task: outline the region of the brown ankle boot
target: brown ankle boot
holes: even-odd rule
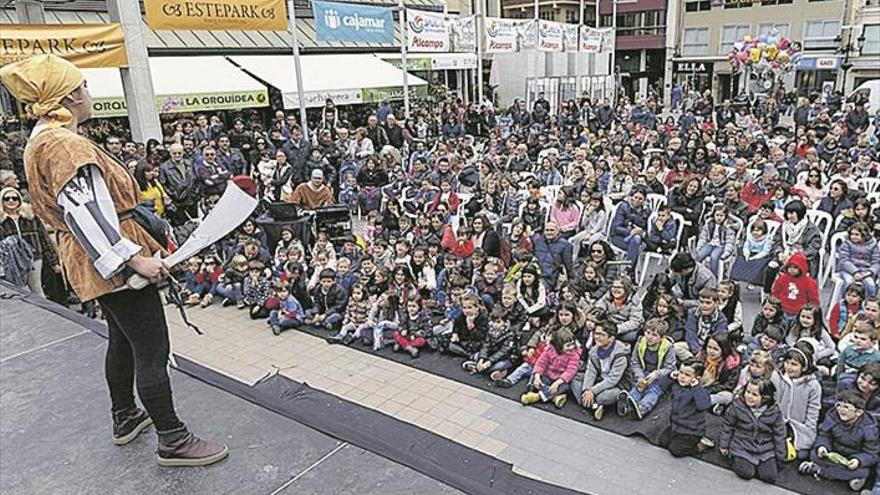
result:
[[[158,432],[158,463],[162,466],[170,467],[181,466],[203,466],[215,463],[228,456],[228,448],[224,445],[211,441],[201,439],[192,434],[184,425],[177,429],[164,432]]]
[[[113,412],[113,425],[112,444],[119,446],[127,444],[134,440],[138,435],[152,423],[152,420],[148,414],[139,408],[135,407],[134,408]]]

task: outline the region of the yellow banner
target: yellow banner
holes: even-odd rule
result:
[[[265,30],[286,31],[288,26],[285,0],[205,0],[201,1],[181,0],[144,0],[146,15],[149,26],[154,29],[170,30],[178,29],[213,30]]]
[[[36,55],[53,54],[63,57],[81,68],[124,67],[128,66],[121,24],[34,25],[7,24],[0,29],[0,66]]]

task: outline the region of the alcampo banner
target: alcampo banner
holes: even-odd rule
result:
[[[288,23],[285,0],[208,0],[204,1],[184,0],[143,0],[148,24],[153,29],[171,30],[177,29],[214,30],[252,30],[283,31],[287,30]]]
[[[120,24],[86,24],[64,25],[4,24],[0,30],[0,66],[15,62],[36,55],[52,54],[60,56],[82,68],[127,67],[127,57],[125,49],[123,31]]]
[[[267,93],[264,89],[256,91],[243,91],[227,93],[215,93],[180,95],[159,96],[155,98],[156,106],[159,112],[166,114],[215,110],[227,110],[247,108],[265,107],[269,105]],[[127,107],[124,97],[111,97],[109,98],[95,98],[92,103],[92,117],[119,117],[127,115]]]

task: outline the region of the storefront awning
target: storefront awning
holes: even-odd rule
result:
[[[306,108],[323,107],[326,98],[331,98],[338,105],[369,103],[403,98],[401,70],[371,54],[331,54],[325,55],[301,55],[302,73]],[[299,108],[293,56],[286,56],[230,56],[230,60],[255,77],[281,91],[285,109]],[[427,81],[410,74],[408,79],[411,95],[427,95]]]
[[[221,56],[196,56],[192,57],[157,57],[149,60],[157,107],[160,113],[175,113],[260,107],[268,106],[267,88]],[[124,116],[127,112],[119,69],[82,69],[93,100],[93,117],[109,117]]]
[[[475,53],[409,53],[407,57],[407,65],[410,71],[452,70],[453,69],[477,69],[477,58]],[[402,67],[401,56],[399,53],[377,53],[376,56],[398,67]]]

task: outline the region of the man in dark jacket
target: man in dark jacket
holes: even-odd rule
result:
[[[532,238],[535,256],[541,266],[542,280],[550,291],[555,290],[560,274],[564,273],[567,278],[572,277],[572,256],[573,248],[570,242],[560,236],[559,226],[553,222],[549,222],[545,225],[543,234],[535,234]]]
[[[609,105],[607,100],[603,100],[602,104],[597,108],[596,113],[597,118],[599,125],[602,129],[609,130],[614,119],[614,109]]]
[[[197,204],[199,197],[198,182],[192,162],[183,157],[184,150],[182,145],[175,143],[170,146],[170,159],[161,164],[159,171],[159,180],[171,198],[176,211],[169,211],[169,221],[176,226],[184,224],[187,220],[196,218],[198,214]]]
[[[384,127],[380,126],[378,118],[375,114],[368,117],[366,131],[367,129],[367,136],[373,144],[375,152],[379,153],[384,146],[389,144],[389,137]]]
[[[865,131],[868,127],[869,121],[867,112],[862,101],[856,102],[856,104],[854,109],[845,116],[845,123],[850,134],[857,135]]]
[[[302,130],[298,127],[292,128],[290,139],[283,145],[282,149],[287,156],[289,162],[294,170],[296,175],[297,171],[303,171],[305,168],[305,163],[311,153],[311,143],[303,137]],[[304,171],[300,174],[305,176]]]
[[[388,144],[399,150],[404,146],[404,139],[402,129],[396,119],[396,116],[391,112],[386,118],[386,122],[382,125],[388,140]],[[382,149],[376,149],[377,152]]]
[[[245,174],[249,173],[247,162],[240,150],[236,148],[232,148],[230,138],[224,134],[217,137],[217,162],[231,172],[233,176]]]

